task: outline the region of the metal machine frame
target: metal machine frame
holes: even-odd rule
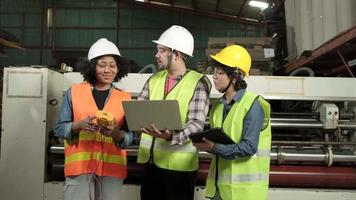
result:
[[[47,199],[51,200],[63,198],[63,181],[47,181],[46,171],[49,152],[57,150],[48,146],[50,133],[57,117],[63,96],[63,92],[69,88],[71,84],[81,82],[83,77],[78,73],[60,73],[44,68],[20,67],[4,68],[4,83],[2,113],[1,151],[0,164],[0,199],[27,199],[34,200]],[[355,113],[356,92],[353,92],[356,84],[356,79],[348,78],[324,78],[302,77],[285,77],[251,76],[246,79],[249,90],[260,94],[265,98],[271,100],[320,100],[328,102],[338,101],[347,102],[351,110]],[[287,197],[291,199],[300,199],[302,194],[304,199],[356,199],[356,189],[340,189],[334,188],[330,189],[280,188],[275,186],[270,188],[269,198],[274,199],[283,199]],[[151,74],[130,74],[117,84],[118,87],[137,96],[144,84]],[[309,155],[303,157],[299,154],[284,152],[284,156],[279,151],[271,151],[271,159],[279,162],[281,156],[286,160],[291,159],[295,161],[306,159],[317,159]],[[139,185],[133,184],[125,184],[124,199],[139,199]],[[284,177],[288,177],[286,166],[283,170],[275,170],[271,175],[271,179],[282,182]],[[356,161],[356,154],[334,158],[334,162],[349,161]],[[195,200],[204,199],[204,187],[198,186]],[[347,125],[353,130],[354,119],[346,124],[340,120],[334,125],[342,128]],[[272,122],[272,126],[281,126],[290,125],[291,121],[276,120]],[[210,97],[214,99],[222,95],[213,89]],[[317,124],[318,128],[323,128],[324,124],[320,121],[313,121],[313,125]],[[128,149],[129,156],[135,156],[136,149]],[[332,154],[325,154],[318,158],[322,161]],[[336,109],[332,106],[325,108],[324,114],[329,109]],[[351,142],[356,142],[355,131],[353,138]],[[350,184],[355,184],[354,179],[350,179]],[[356,176],[354,172],[349,174],[349,176]],[[201,153],[202,158],[207,153]],[[340,175],[348,175],[341,172]],[[60,147],[57,151],[61,151]]]

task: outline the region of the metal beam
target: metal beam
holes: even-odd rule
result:
[[[42,1],[42,7],[41,24],[41,34],[40,47],[41,45],[40,52],[40,64],[43,64],[43,55],[44,41],[44,37],[45,23],[47,20],[46,21],[47,5],[47,1],[43,0]]]
[[[170,3],[171,1],[171,7],[175,7],[174,3],[175,5],[175,0],[171,0]]]
[[[324,75],[322,76],[334,76],[345,71],[345,65],[343,64],[341,65],[339,65],[339,66],[328,69],[319,70],[320,73]]]
[[[217,0],[216,2],[215,13],[218,13],[220,5],[220,0]]]
[[[119,29],[120,29],[119,25],[120,19],[119,21],[120,13],[120,0],[116,0],[116,19],[115,28],[116,34],[115,41],[116,39],[116,44],[118,44],[119,40]]]
[[[319,60],[322,56],[326,56],[329,54],[333,53],[337,53],[336,51],[340,48],[346,45],[356,38],[356,27],[353,27],[337,35],[333,38],[324,43],[316,49],[312,51],[312,55],[306,58],[301,57],[285,65],[283,68],[279,69],[277,73],[288,74],[298,68],[301,67],[305,66],[310,63],[315,63],[318,58]]]
[[[247,2],[247,0],[244,0],[238,12],[237,16],[240,17],[242,13]]]
[[[346,62],[339,49],[337,49],[337,52],[344,65],[346,69],[353,78],[354,76],[351,70],[350,71],[350,67],[348,63]]]
[[[162,9],[167,10],[179,12],[182,12],[194,15],[210,17],[211,18],[220,19],[224,20],[237,22],[245,24],[248,24],[257,26],[261,26],[264,24],[263,23],[256,21],[250,19],[233,16],[233,15],[218,13],[202,11],[196,11],[192,9],[184,8],[173,7],[165,5],[157,4],[150,2],[140,2],[128,0],[121,0],[121,2],[124,2],[134,6],[140,6],[146,8]]]
[[[193,11],[197,11],[197,5],[196,0],[192,0],[192,7]]]

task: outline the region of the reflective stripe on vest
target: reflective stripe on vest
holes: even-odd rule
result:
[[[91,133],[84,131],[80,131],[79,137],[73,140],[65,140],[65,176],[72,176],[90,173],[94,173],[99,176],[109,176],[123,179],[127,177],[126,158],[126,151],[118,148],[112,137],[105,136],[98,132],[96,133]],[[90,85],[87,83],[73,85],[71,89],[72,99],[72,108],[74,121],[78,121],[86,118],[89,116],[95,116],[98,109],[95,102]],[[112,89],[106,102],[103,110],[112,113],[116,120],[118,126],[122,125],[124,118],[124,114],[121,101],[129,100],[132,98],[128,93],[120,91],[116,89]]]
[[[224,184],[228,184],[244,183],[253,182],[264,181],[268,181],[269,176],[267,175],[269,174],[262,173],[258,173],[256,174],[240,174],[226,175],[228,174],[219,175],[219,181]]]
[[[224,121],[223,120],[223,104],[218,101],[213,107],[210,114],[210,123],[212,127],[223,127],[224,131],[237,143],[241,140],[243,128],[243,122],[244,118],[250,109],[256,97],[263,109],[264,115],[264,125],[262,131],[261,129],[257,152],[253,156],[242,158],[237,158],[233,160],[229,160],[219,157],[218,162],[218,180],[217,184],[220,195],[223,200],[228,199],[234,199],[255,200],[263,200],[267,198],[269,172],[270,154],[271,139],[270,118],[270,107],[268,102],[261,97],[246,91],[240,102],[235,102]],[[213,197],[216,191],[215,184],[215,177],[216,157],[214,157],[210,166],[206,187],[206,193],[207,197]]]
[[[163,142],[159,140],[157,140],[155,144],[155,149],[158,150],[170,151],[189,152],[194,153],[196,152],[196,148],[194,146],[188,145],[172,145],[168,142]],[[152,137],[142,137],[141,141],[140,142],[140,146],[144,147],[148,149],[151,147],[152,143]],[[147,135],[146,133],[145,135]]]
[[[149,80],[149,88],[150,92],[149,96],[150,100],[159,100],[163,99],[170,100],[178,100],[182,124],[186,123],[188,114],[189,104],[195,92],[195,89],[198,83],[204,76],[203,74],[191,70],[185,74],[182,78],[165,97],[164,94],[164,87],[168,73],[166,69],[165,71],[158,72],[151,76]],[[159,138],[155,138],[155,141],[153,151],[153,162],[159,167],[165,169],[181,171],[193,171],[198,169],[198,162],[197,151],[191,142],[181,145],[171,145],[171,142]],[[141,136],[137,163],[146,163],[150,158],[150,149],[152,144],[153,138],[149,135],[143,133]]]
[[[68,163],[77,162],[75,161],[89,160],[93,159],[94,160],[106,162],[111,163],[117,163],[124,164],[126,163],[126,159],[121,156],[117,155],[112,155],[104,154],[100,152],[92,152],[94,153],[88,152],[81,152],[77,153],[74,153],[68,156],[67,157],[65,161],[66,165]]]

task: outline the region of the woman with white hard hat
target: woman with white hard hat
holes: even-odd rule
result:
[[[216,143],[203,137],[203,142],[194,144],[199,150],[211,152],[214,156],[211,163],[206,185],[206,196],[211,199],[218,200],[218,199],[229,200],[239,199],[246,200],[267,200],[271,141],[270,108],[269,103],[260,96],[246,90],[247,86],[244,77],[249,75],[251,64],[251,58],[246,49],[238,45],[232,45],[223,49],[215,55],[211,55],[213,62],[214,71],[213,78],[216,90],[224,94],[212,107],[209,114],[209,119],[211,128],[221,128],[236,144],[224,144]]]
[[[145,171],[141,188],[141,200],[148,200],[152,199],[159,200],[179,200],[193,200],[195,183],[198,166],[198,153],[189,139],[189,135],[203,130],[205,121],[209,106],[210,82],[207,77],[193,70],[187,69],[186,62],[187,58],[193,56],[194,42],[193,36],[188,30],[181,26],[174,25],[161,34],[160,39],[152,41],[157,44],[156,60],[161,71],[157,72],[150,77],[139,96],[137,100],[177,100],[179,105],[182,122],[184,128],[181,130],[158,130],[154,124],[149,127],[142,128],[141,140],[139,145],[138,162],[145,164]]]
[[[131,95],[116,88],[113,83],[127,75],[127,70],[125,66],[121,64],[121,55],[116,45],[105,38],[101,38],[94,43],[90,48],[88,54],[88,59],[85,63],[87,70],[83,73],[84,81],[83,83],[73,85],[67,91],[63,100],[59,118],[57,122],[54,130],[57,136],[64,139],[65,151],[65,167],[64,171],[66,179],[64,189],[64,199],[69,200],[88,199],[105,200],[120,199],[120,189],[122,188],[123,180],[127,177],[126,154],[124,148],[132,142],[132,133],[128,131],[122,105],[122,101],[126,101],[131,99]]]

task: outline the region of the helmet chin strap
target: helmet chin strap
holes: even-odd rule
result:
[[[230,78],[232,79],[230,80],[228,85],[227,86],[222,92],[223,93],[225,93],[231,85],[234,78]]]
[[[231,85],[234,79],[234,78],[239,79],[240,78],[240,74],[239,71],[234,71],[233,74],[232,78],[230,79],[229,83],[226,88],[221,92],[224,93],[225,93]]]

